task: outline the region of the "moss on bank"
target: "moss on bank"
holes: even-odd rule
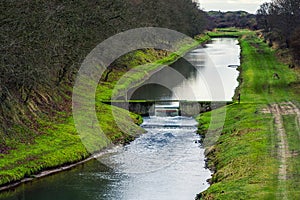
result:
[[[241,104],[237,103],[227,106],[226,118],[224,127],[216,125],[209,128],[215,130],[222,129],[222,132],[216,144],[207,149],[208,157],[208,164],[215,172],[211,180],[212,185],[208,190],[199,195],[200,199],[274,199],[282,197],[283,186],[282,181],[278,180],[280,161],[278,157],[278,134],[274,124],[274,118],[271,114],[263,113],[262,109],[267,108],[270,104],[291,101],[299,105],[300,100],[299,89],[299,72],[288,68],[288,66],[277,61],[274,50],[271,50],[262,40],[258,38],[254,32],[249,32],[241,34],[240,41],[242,52],[241,54],[242,62],[240,69],[241,73],[239,79],[240,85],[236,92],[241,94]],[[299,155],[297,152],[288,162],[288,175],[289,179],[284,184],[287,189],[288,199],[298,199],[300,189],[298,184],[300,175],[299,170]],[[298,134],[299,128],[295,122],[295,116],[283,117],[283,121],[288,139],[289,147],[299,153],[299,148],[295,147],[299,144],[299,138]],[[204,135],[208,129],[211,120],[210,116],[221,117],[222,113],[218,110],[213,110],[214,113],[206,113],[202,114],[197,118],[200,123],[199,132]],[[278,74],[280,79],[273,78],[274,73]],[[214,33],[215,36],[223,33]]]

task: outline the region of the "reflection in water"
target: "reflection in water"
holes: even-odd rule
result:
[[[191,59],[183,58],[181,58],[175,63],[170,66],[177,71],[181,74],[182,74],[185,79],[189,79],[196,78],[197,76],[197,68],[194,67],[197,66],[193,64],[197,64],[201,61],[197,61],[197,63],[196,63]],[[176,83],[179,84],[181,83]]]
[[[133,94],[130,99],[132,100],[149,99],[157,100],[164,99],[168,99],[172,97],[172,91],[169,89],[161,85],[153,83],[154,84],[149,84],[145,85],[142,87],[137,89]]]
[[[236,69],[228,67],[230,65],[240,65],[239,54],[240,56],[240,48],[236,39],[232,38],[216,38],[204,48],[200,47],[190,52],[169,67],[167,67],[152,76],[149,80],[144,83],[144,86],[134,92],[134,99],[149,100],[154,100],[158,97],[153,95],[151,99],[146,94],[151,93],[156,94],[163,99],[183,100],[204,101],[231,101],[234,95],[234,91],[238,84],[237,80],[239,73]],[[172,91],[172,95],[162,96],[163,91],[157,86],[162,85]],[[158,85],[150,89],[145,85],[155,83]]]

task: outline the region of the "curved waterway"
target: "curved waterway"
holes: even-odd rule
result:
[[[22,185],[7,193],[0,194],[0,199],[11,200],[113,200],[172,200],[176,199],[185,200],[193,200],[196,195],[209,187],[207,181],[211,176],[211,172],[205,168],[205,161],[204,150],[199,142],[201,138],[196,134],[197,128],[197,122],[192,118],[182,116],[166,117],[153,116],[144,118],[142,126],[146,129],[147,133],[141,136],[130,144],[124,147],[117,147],[110,150],[97,160],[93,160],[65,172],[60,173]],[[185,58],[189,63],[181,59],[172,66],[184,77],[184,82],[172,82],[172,92],[162,86],[160,91],[157,85],[148,85],[132,95],[137,98],[148,99],[147,94],[152,99],[168,99],[177,98],[176,94],[183,94],[183,98],[187,98],[186,87],[198,89],[195,95],[197,100],[210,100],[211,96],[219,96],[210,94],[204,90],[207,79],[217,79],[210,69],[212,65],[217,69],[222,81],[223,97],[223,101],[231,100],[237,85],[238,73],[236,69],[228,67],[228,65],[239,65],[239,58],[240,50],[236,39],[228,38],[215,39],[205,48],[200,47],[188,53]],[[218,92],[220,87],[216,80],[212,90]],[[162,77],[156,76],[153,80]],[[204,75],[206,80],[202,80]]]

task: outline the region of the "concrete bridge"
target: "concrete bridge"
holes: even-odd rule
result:
[[[160,116],[194,116],[204,112],[210,111],[229,104],[234,103],[231,101],[227,102],[223,101],[212,102],[206,101],[192,101],[170,100],[135,100],[133,101],[102,101],[103,103],[119,107],[130,111],[134,113],[139,114],[143,116],[155,116],[153,115]]]

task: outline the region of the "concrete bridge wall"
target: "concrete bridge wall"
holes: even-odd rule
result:
[[[170,101],[166,102],[158,101],[146,101],[144,102],[104,102],[104,103],[119,107],[130,111],[131,112],[145,116],[154,115],[155,111],[155,105],[157,104],[161,105],[162,104],[167,104],[173,102],[179,102],[179,108],[180,112],[179,112],[181,116],[194,116],[204,112],[219,108],[220,107],[233,102],[201,102],[179,101]]]

